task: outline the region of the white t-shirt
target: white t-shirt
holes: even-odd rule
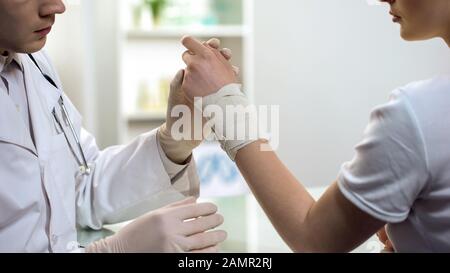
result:
[[[362,210],[376,218],[388,223],[388,234],[397,252],[450,252],[450,76],[442,76],[430,80],[413,83],[393,91],[391,101],[374,109],[362,141],[355,147],[356,153],[352,161],[342,165],[338,180],[340,190],[349,200]]]

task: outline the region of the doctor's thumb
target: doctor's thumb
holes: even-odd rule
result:
[[[171,85],[172,88],[177,88],[181,87],[182,84],[184,79],[184,69],[180,69],[182,70],[179,70],[173,79]]]

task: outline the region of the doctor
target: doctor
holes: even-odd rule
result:
[[[105,224],[115,223],[139,217],[115,235],[93,243],[85,248],[85,252],[204,252],[217,251],[217,245],[225,239],[226,233],[220,230],[210,231],[223,223],[223,217],[217,213],[217,207],[210,203],[195,203],[199,190],[199,182],[190,152],[201,142],[177,142],[172,139],[168,129],[174,120],[168,119],[167,124],[156,130],[140,136],[128,145],[111,147],[100,151],[95,142],[95,138],[83,129],[81,116],[63,92],[60,80],[47,55],[42,51],[56,15],[65,12],[65,7],[61,0],[0,0],[0,252],[70,252],[77,240],[76,226],[100,229]],[[183,75],[180,71],[172,83],[170,105],[185,103],[174,95],[180,87]],[[213,39],[209,44],[217,49],[220,43]],[[231,53],[223,49],[224,56],[230,59]]]

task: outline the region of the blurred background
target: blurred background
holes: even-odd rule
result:
[[[447,46],[440,40],[408,43],[400,39],[398,26],[392,23],[387,6],[368,5],[366,0],[335,1],[331,0],[67,0],[67,12],[59,17],[46,47],[61,77],[65,91],[83,115],[85,128],[94,134],[100,147],[126,143],[139,134],[156,128],[164,122],[170,81],[179,69],[184,67],[181,56],[184,51],[178,40],[187,33],[204,40],[213,37],[221,38],[224,47],[233,49],[233,63],[241,67],[241,78],[245,91],[255,104],[280,105],[280,144],[277,153],[317,199],[335,179],[342,163],[352,159],[354,145],[360,140],[372,108],[386,101],[393,89],[413,81],[450,73],[450,57]],[[205,143],[194,152],[202,185],[201,199],[215,201],[225,218],[224,228],[229,232],[229,238],[221,249],[226,252],[289,252],[252,196],[237,170],[215,143]],[[381,249],[373,237],[355,252],[376,252]]]

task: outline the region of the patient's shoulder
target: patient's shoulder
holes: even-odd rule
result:
[[[412,82],[402,87],[398,88],[398,91],[404,93],[408,98],[413,99],[423,99],[427,98],[432,99],[436,99],[444,97],[450,97],[450,75],[440,75],[442,76],[437,76],[430,79]]]

